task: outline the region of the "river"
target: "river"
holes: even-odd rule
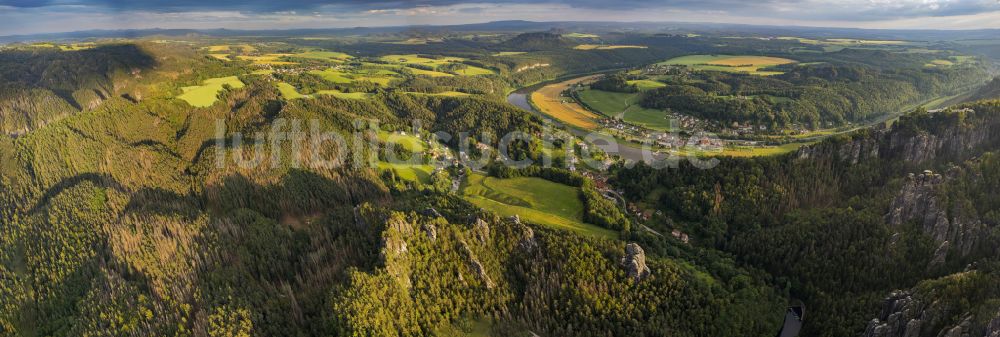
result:
[[[544,82],[539,84],[534,85],[517,90],[508,95],[507,102],[511,104],[519,107],[551,122],[553,125],[562,126],[569,132],[578,137],[591,140],[591,144],[600,148],[605,152],[612,155],[617,155],[626,160],[635,162],[644,161],[648,163],[654,160],[659,160],[667,157],[667,155],[648,149],[644,151],[638,145],[625,142],[619,141],[610,136],[596,132],[592,132],[573,127],[567,126],[560,122],[537,110],[530,104],[529,95],[536,90],[542,87],[556,82]]]

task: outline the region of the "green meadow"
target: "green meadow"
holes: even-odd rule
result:
[[[434,170],[433,166],[424,164],[399,164],[383,162],[378,162],[377,166],[379,170],[394,172],[395,176],[401,179],[422,184],[432,184],[431,175]]]
[[[618,117],[626,122],[642,126],[650,129],[664,131],[669,131],[672,126],[671,120],[667,116],[665,112],[660,110],[643,108],[638,103],[640,93],[622,93],[588,89],[577,92],[579,99],[587,106],[609,117]]]
[[[579,188],[564,185],[539,178],[528,177],[501,179],[472,173],[463,185],[462,195],[465,199],[478,206],[504,216],[517,215],[524,221],[575,232],[584,235],[606,238],[617,238],[616,232],[582,222],[584,207],[579,195]]]
[[[191,105],[197,107],[207,107],[213,105],[217,99],[218,93],[223,89],[224,84],[234,88],[242,88],[245,84],[235,76],[228,77],[213,78],[203,81],[203,85],[185,87],[181,88],[183,93],[177,97],[187,102]]]

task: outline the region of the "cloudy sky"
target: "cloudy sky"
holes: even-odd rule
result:
[[[502,20],[563,21],[618,21],[707,22],[840,27],[930,29],[959,29],[1000,28],[1000,0],[667,0],[510,0],[488,1],[424,0],[155,0],[0,0],[0,35],[60,32],[94,29],[181,28],[277,29],[472,23]]]

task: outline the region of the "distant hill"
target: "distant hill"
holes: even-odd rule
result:
[[[547,50],[573,47],[574,43],[558,34],[543,32],[533,32],[520,34],[502,44],[502,48],[521,51],[528,51]]]

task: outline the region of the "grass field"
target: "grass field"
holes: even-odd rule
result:
[[[327,95],[334,96],[339,98],[352,99],[365,99],[369,98],[372,94],[361,92],[346,93],[338,90],[320,90],[315,93],[315,95]]]
[[[576,46],[572,49],[581,50],[603,50],[626,49],[643,49],[647,48],[646,46],[632,45],[606,45],[584,44]]]
[[[60,50],[65,51],[74,51],[85,50],[90,49],[96,47],[96,44],[92,42],[84,42],[82,43],[76,43],[59,45]]]
[[[378,162],[377,166],[379,170],[392,170],[396,176],[402,179],[423,184],[432,184],[431,175],[435,169],[431,165],[411,164],[398,164],[383,162]]]
[[[181,88],[183,93],[176,98],[184,100],[189,104],[196,107],[208,107],[216,102],[218,93],[222,90],[224,85],[228,85],[234,88],[241,88],[245,85],[235,76],[215,78],[205,80],[202,85],[185,87]]]
[[[784,64],[795,63],[796,61],[782,58],[761,56],[743,56],[721,55],[690,55],[675,58],[659,63],[665,65],[684,65],[692,67],[698,70],[708,70],[728,72],[744,72],[763,76],[780,74],[782,72],[761,70],[771,66]]]
[[[408,93],[416,95],[441,96],[446,97],[463,97],[470,96],[470,94],[461,92],[453,91],[443,91],[445,92],[433,93],[408,92]]]
[[[588,106],[598,111],[607,116],[620,118],[626,122],[642,126],[654,130],[667,131],[671,130],[672,126],[671,120],[667,118],[667,114],[660,110],[643,108],[637,104],[640,93],[621,93],[587,89],[579,92],[578,97]]]
[[[377,133],[377,138],[382,142],[395,144],[395,145],[403,148],[410,152],[415,153],[425,152],[426,148],[426,142],[425,142],[419,138],[412,135],[405,135],[398,133],[391,133],[382,131]]]
[[[543,113],[569,125],[589,130],[597,128],[598,124],[596,120],[601,117],[596,114],[589,111],[581,106],[570,98],[560,96],[560,94],[571,86],[578,83],[591,80],[599,75],[593,75],[574,79],[545,86],[532,93],[530,97],[531,102]]]
[[[407,69],[409,69],[413,74],[418,75],[424,75],[432,77],[442,77],[455,76],[452,74],[442,72],[426,70],[422,69],[412,68],[408,67]]]
[[[317,95],[328,95],[348,99],[366,99],[372,95],[368,93],[346,93],[336,90],[319,90],[313,95],[304,95],[298,92],[296,88],[290,84],[283,82],[279,82],[275,84],[283,97],[288,100],[303,98],[308,98]]]
[[[345,53],[340,52],[320,51],[310,51],[290,55],[289,56],[297,58],[311,59],[320,60],[333,61],[337,61],[341,62],[352,58],[352,56]]]
[[[422,57],[416,54],[407,54],[405,55],[386,55],[381,57],[382,60],[389,62],[408,64],[420,64],[432,66],[437,66],[446,64],[452,62],[460,62],[465,60],[464,58],[454,57],[450,57],[430,58]]]
[[[667,85],[664,83],[652,80],[632,80],[627,82],[630,85],[635,85],[638,89],[643,91],[663,87]]]
[[[579,33],[573,32],[575,33],[564,34],[561,36],[572,38],[599,38],[599,36],[594,34]]]
[[[312,70],[308,72],[308,73],[320,76],[325,80],[333,83],[344,84],[353,82],[353,80],[347,76],[349,75],[342,71],[330,68],[332,69],[318,70]]]
[[[492,55],[495,56],[501,56],[499,57],[506,56],[512,56],[525,54],[528,52],[513,51],[509,51],[507,52],[499,52]]]
[[[255,64],[266,65],[291,65],[298,64],[294,62],[280,60],[284,57],[289,56],[293,54],[282,54],[276,53],[274,54],[268,54],[257,56],[253,56],[241,55],[237,56],[238,59],[251,61]]]
[[[720,155],[724,156],[741,157],[749,157],[770,156],[784,154],[798,150],[802,146],[811,144],[813,143],[790,143],[782,145],[774,146],[740,147],[725,147]]]
[[[298,93],[295,87],[287,83],[283,82],[279,82],[275,85],[277,86],[282,97],[288,100],[301,98],[305,96],[299,93]]]
[[[584,223],[582,219],[584,208],[579,196],[579,189],[538,178],[524,178],[500,179],[472,173],[463,185],[462,194],[465,199],[478,206],[504,216],[517,215],[524,221],[575,232],[579,234],[605,238],[617,238],[616,232],[596,226]]]
[[[494,72],[488,69],[483,68],[469,65],[464,68],[456,71],[454,71],[460,75],[469,76],[483,75],[494,74]]]

